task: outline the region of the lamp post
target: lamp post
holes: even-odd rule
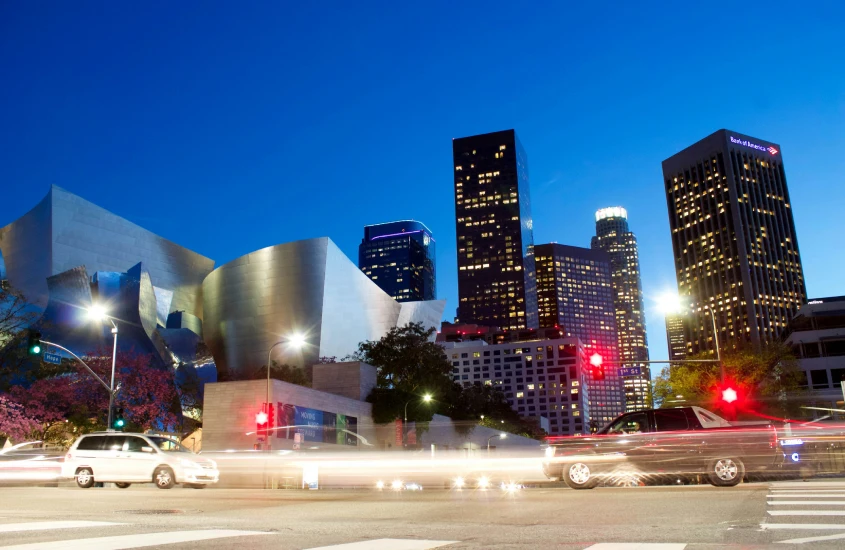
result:
[[[112,430],[113,411],[115,391],[114,390],[114,384],[116,364],[116,358],[118,331],[118,327],[112,318],[108,316],[104,308],[98,305],[93,305],[88,310],[88,314],[91,319],[101,322],[108,320],[112,326],[111,332],[113,336],[113,351],[110,386],[107,429]]]
[[[276,347],[283,344],[288,344],[297,349],[301,348],[305,342],[305,338],[300,334],[295,334],[284,340],[281,340],[273,344],[268,350],[266,388],[266,402],[268,410],[265,411],[269,419],[271,405],[270,396],[270,386],[271,356],[272,350]],[[271,440],[269,431],[272,427],[268,425],[268,432],[266,435],[266,448],[269,453],[271,446]]]
[[[724,385],[726,376],[724,364],[721,360],[720,346],[719,342],[718,331],[716,324],[714,313],[711,306],[705,306],[705,311],[709,312],[712,323],[714,338],[715,347],[717,359],[719,363],[720,369],[720,376],[722,384]]]
[[[506,433],[502,433],[498,434],[495,434],[487,438],[487,453],[489,457],[490,449],[490,443],[491,439],[496,438],[506,439],[507,435]]]
[[[402,431],[402,438],[403,448],[406,444],[406,440],[405,442],[407,432],[406,428],[407,424],[407,409],[409,404],[415,400],[412,399],[405,403],[404,409],[404,413]],[[432,394],[425,394],[422,398],[423,403],[428,403],[432,401]]]
[[[715,315],[713,309],[710,305],[705,305],[704,308],[710,315],[713,331],[715,348],[717,361],[720,367],[720,376],[722,384],[725,384],[726,374],[724,365],[721,360],[720,343],[719,344],[718,330],[715,319]],[[667,295],[660,297],[660,308],[664,314],[685,314],[680,299],[677,295]]]

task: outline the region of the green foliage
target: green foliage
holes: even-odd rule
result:
[[[271,361],[270,377],[277,380],[306,387],[311,387],[311,378],[307,370],[284,364],[280,364],[275,361]],[[266,379],[267,375],[267,370],[266,366],[262,366],[254,374],[253,379]]]
[[[458,431],[467,434],[478,424],[482,415],[491,422],[498,421],[494,429],[535,437],[545,435],[521,420],[508,404],[502,392],[491,386],[473,385],[466,388],[453,382],[451,374],[452,367],[441,346],[430,340],[435,331],[416,322],[402,327],[396,327],[378,341],[361,342],[357,352],[346,359],[362,361],[378,368],[377,384],[367,399],[373,406],[373,416],[376,423],[386,423],[405,416],[406,404],[408,421],[423,423],[430,422],[435,413],[451,417]],[[430,393],[434,399],[429,403],[424,403],[423,396]],[[426,426],[418,426],[417,430],[424,430]]]
[[[800,413],[801,382],[803,374],[798,367],[798,362],[789,347],[776,341],[757,350],[750,348],[742,348],[724,353],[722,357],[729,385],[735,386],[745,394],[744,407],[748,413],[759,413],[783,417],[797,417]],[[720,369],[717,363],[675,363],[654,378],[653,389],[655,402],[664,407],[691,405],[699,405],[718,412],[726,407],[719,397],[720,380]],[[713,359],[712,354],[703,353],[688,359]]]
[[[0,285],[0,392],[7,391],[12,385],[35,380],[37,367],[41,361],[40,357],[34,357],[28,354],[26,345],[27,339],[27,328],[37,320],[38,314],[26,300],[22,294],[7,284]]]

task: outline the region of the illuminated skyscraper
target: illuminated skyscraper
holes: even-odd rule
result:
[[[806,298],[806,290],[780,146],[775,144],[726,130],[719,130],[664,161],[663,170],[679,294],[692,309],[685,331],[688,355],[715,348],[713,330],[707,309],[714,311],[720,346],[728,348],[747,342],[756,345],[777,339]]]
[[[626,399],[626,412],[651,408],[651,389],[649,365],[646,363],[649,359],[641,280],[636,236],[629,229],[626,210],[621,207],[599,209],[596,213],[596,233],[591,242],[591,248],[605,251],[609,255],[618,341],[619,358],[624,369],[623,383]]]
[[[435,242],[429,229],[420,222],[409,220],[364,226],[365,235],[359,247],[358,267],[384,291],[400,302],[430,300],[436,300],[435,247]]]
[[[513,129],[452,140],[453,147],[459,302],[458,315],[460,322],[494,326],[512,330],[537,327],[537,309],[533,249],[533,233],[531,216],[527,157]]]
[[[686,353],[685,316],[681,315],[666,315],[665,320],[668,350],[670,360],[681,360],[686,358]]]
[[[596,427],[600,428],[626,410],[619,371],[619,357],[610,258],[604,251],[557,244],[544,244],[535,246],[539,322],[541,327],[560,327],[564,337],[576,336],[582,341],[587,358],[596,353],[602,355],[604,379],[597,378],[593,372],[587,376],[590,416]]]

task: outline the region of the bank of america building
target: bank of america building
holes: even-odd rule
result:
[[[758,345],[779,339],[806,298],[806,289],[780,145],[728,130],[719,130],[664,161],[663,171],[679,294],[692,309],[685,331],[688,355],[715,349],[715,340],[708,310],[714,312],[721,347],[733,347],[746,343]]]

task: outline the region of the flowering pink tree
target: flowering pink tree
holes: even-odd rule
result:
[[[24,441],[31,437],[33,433],[38,431],[40,424],[34,419],[26,415],[23,406],[9,398],[8,396],[0,395],[0,435],[7,437],[13,441],[19,443]]]
[[[108,391],[84,369],[80,367],[62,375],[35,381],[30,387],[13,386],[10,390],[10,397],[21,409],[23,415],[38,424],[32,435],[40,439],[54,441],[72,439],[75,433],[81,433],[104,428],[107,421],[109,398]],[[118,352],[115,385],[120,384],[120,390],[116,397],[115,406],[123,408],[129,429],[137,430],[156,429],[172,431],[180,427],[181,413],[172,370],[152,367],[150,356],[131,352]],[[101,350],[87,355],[86,364],[104,380],[109,381],[111,374],[111,350]]]

